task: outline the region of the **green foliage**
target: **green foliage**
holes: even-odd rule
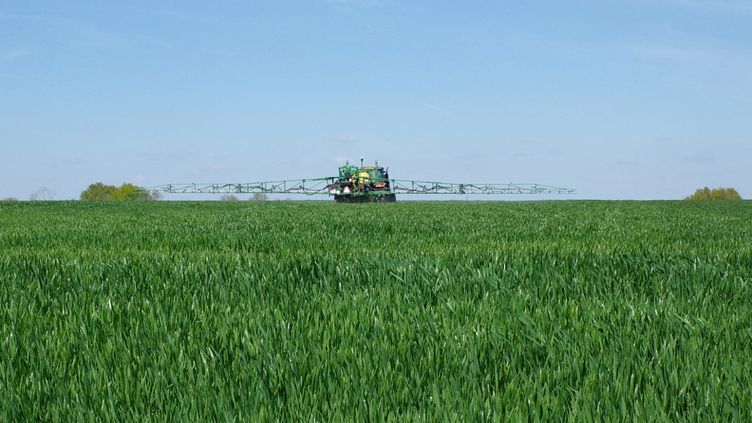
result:
[[[704,188],[696,190],[695,193],[684,199],[687,200],[741,200],[741,197],[737,191],[733,188],[717,188],[711,189],[705,186]]]
[[[98,182],[88,186],[88,188],[80,194],[80,199],[84,201],[100,201],[109,200],[111,195],[117,188],[116,186],[112,185],[106,185],[100,182]]]
[[[528,203],[405,203],[350,206],[325,202],[209,202],[107,203],[81,202],[0,204],[0,421],[175,420],[198,421],[501,421],[505,420],[638,421],[748,421],[752,419],[752,224],[752,203],[580,202]]]
[[[111,200],[119,201],[128,200],[141,200],[141,201],[150,199],[150,193],[145,189],[134,185],[129,183],[125,183],[112,192],[110,196]]]
[[[100,182],[92,184],[84,191],[80,194],[80,199],[84,201],[142,201],[156,198],[144,188],[136,186],[130,183],[125,183],[118,187],[111,185],[106,185]]]

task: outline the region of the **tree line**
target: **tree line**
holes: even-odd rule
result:
[[[87,189],[81,192],[80,197],[81,201],[146,201],[159,199],[159,193],[155,192],[150,192],[146,189],[130,183],[124,183],[118,187],[114,185],[109,185],[98,182],[93,184],[89,185]]]
[[[129,183],[125,183],[118,187],[114,185],[107,185],[100,182],[89,185],[87,189],[81,192],[80,197],[81,201],[142,201],[159,200],[162,194],[156,191],[150,191],[145,188]],[[263,193],[255,193],[248,199],[251,201],[268,201],[267,195]],[[240,201],[237,197],[231,194],[226,194],[221,197],[221,201]]]
[[[711,189],[706,187],[694,191],[696,192],[684,200],[700,201],[713,200],[740,200],[742,199],[739,193],[735,189],[730,187],[726,188],[715,188]]]

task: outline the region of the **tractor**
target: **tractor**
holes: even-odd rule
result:
[[[328,187],[330,193],[334,198],[336,202],[353,203],[376,202],[396,202],[396,196],[391,190],[391,183],[389,177],[388,170],[381,166],[377,162],[372,166],[364,166],[361,158],[361,163],[359,167],[347,163],[339,168],[338,176]]]

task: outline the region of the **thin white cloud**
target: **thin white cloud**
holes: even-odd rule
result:
[[[742,12],[752,12],[752,0],[668,0],[670,3],[700,9],[715,11]]]
[[[210,49],[202,49],[202,51],[204,51],[210,54],[218,56],[231,57],[235,57],[240,55],[240,52],[236,50],[228,49],[212,48],[208,48]]]
[[[147,46],[163,49],[168,49],[172,47],[171,44],[160,39],[143,34],[138,35],[134,38],[141,44]]]
[[[684,71],[693,70],[715,75],[719,80],[736,81],[747,86],[752,82],[752,57],[741,51],[709,46],[688,46],[659,43],[631,45],[630,49],[635,57],[640,60],[650,61],[668,66],[673,66]]]
[[[717,161],[714,152],[695,152],[690,154],[686,154],[681,157],[684,162],[695,163],[714,163]]]
[[[31,25],[37,25],[49,28],[62,38],[75,43],[83,43],[94,47],[108,49],[127,49],[139,46],[147,46],[164,48],[170,46],[166,43],[144,34],[139,34],[131,36],[127,36],[103,29],[87,22],[72,18],[50,15],[24,14],[11,14],[0,12],[0,20],[6,20],[26,22]]]
[[[23,57],[28,56],[32,53],[28,48],[24,47],[14,47],[1,52],[0,53],[0,61],[8,62],[12,62]]]
[[[356,137],[348,135],[340,135],[322,140],[323,142],[341,147],[349,147],[357,145],[360,143],[359,139]]]
[[[433,103],[429,102],[423,102],[419,104],[424,108],[434,113],[435,114],[442,116],[447,117],[451,115],[451,113],[443,107]]]
[[[386,4],[386,0],[323,0],[327,4],[336,7],[344,7],[367,8],[371,7],[380,6]]]
[[[188,23],[211,23],[216,22],[216,19],[210,16],[199,14],[180,12],[172,10],[160,10],[154,12],[154,15]]]
[[[719,56],[720,53],[691,47],[682,47],[666,44],[655,43],[653,44],[642,44],[630,46],[635,55],[640,58],[672,62],[692,63],[690,62],[707,62],[715,57]]]

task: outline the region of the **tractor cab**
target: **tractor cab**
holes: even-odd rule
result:
[[[357,174],[359,169],[355,166],[351,165],[348,163],[343,166],[339,166],[339,177],[338,175],[339,180],[349,180],[352,176]]]
[[[377,189],[382,189],[389,185],[388,176],[388,172],[382,167],[376,165],[372,166],[361,167],[359,175],[359,179],[366,178],[370,183],[368,188]]]

